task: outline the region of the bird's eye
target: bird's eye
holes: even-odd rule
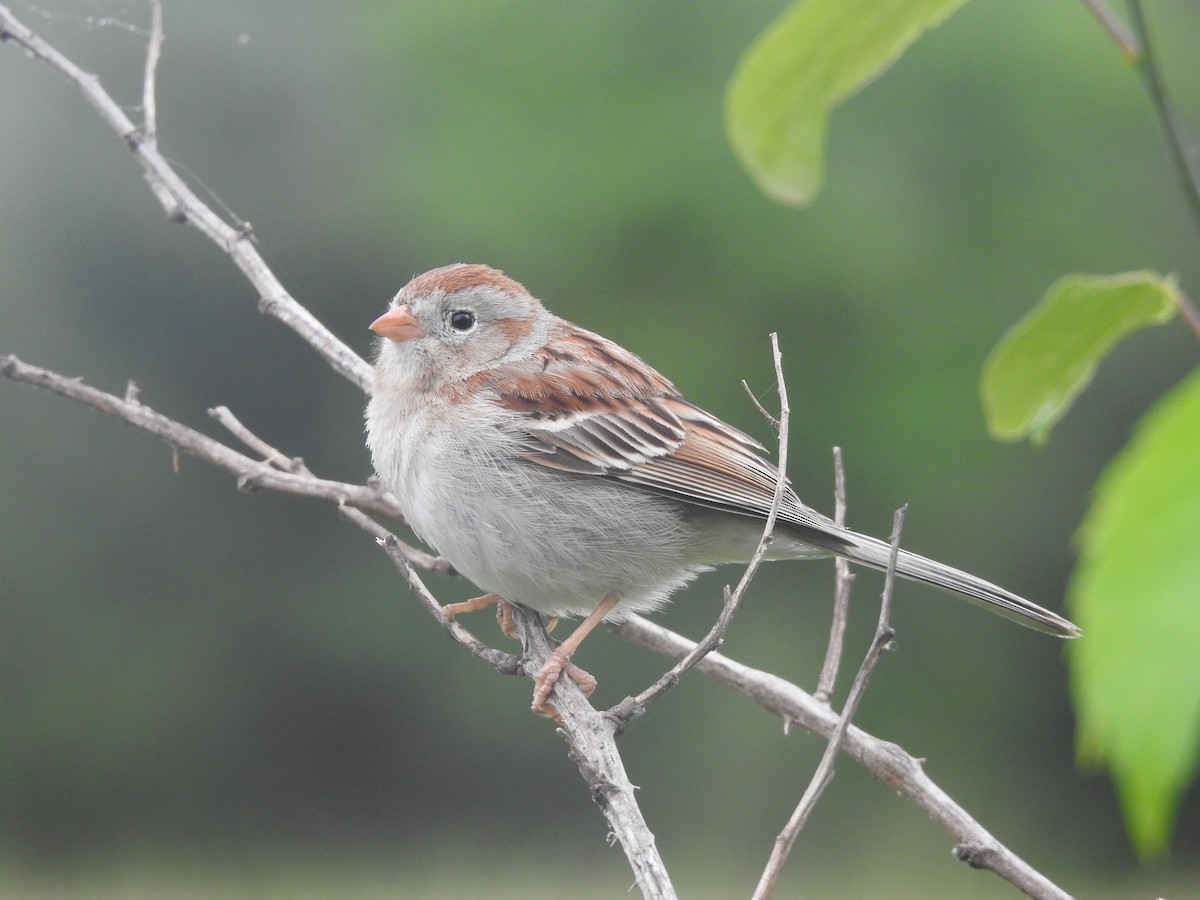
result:
[[[476,323],[476,316],[471,310],[456,310],[450,313],[448,320],[450,327],[454,330],[460,333],[466,333],[473,329]]]

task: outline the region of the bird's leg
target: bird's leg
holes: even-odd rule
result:
[[[480,610],[494,603],[497,607],[496,616],[498,625],[503,635],[512,640],[519,639],[513,620],[513,605],[496,594],[490,593],[469,600],[445,605],[441,608],[451,622],[459,615]],[[546,630],[551,633],[559,621],[559,616],[551,616],[546,622]]]
[[[503,635],[510,639],[518,639],[512,616],[512,605],[497,594],[491,593],[473,599],[456,603],[448,604],[442,607],[448,619],[452,621],[459,615],[480,610],[494,603],[497,607],[496,614],[497,622]]]
[[[503,635],[511,640],[517,640],[519,637],[516,630],[513,618],[513,605],[500,598],[497,603],[496,617],[498,625]]]
[[[504,602],[498,594],[490,593],[469,600],[445,605],[441,608],[451,622],[459,615],[480,610],[494,603],[500,604]]]
[[[551,653],[535,678],[535,688],[531,709],[536,712],[542,711],[554,688],[564,672],[588,695],[595,686],[595,679],[585,671],[570,663],[570,658],[583,640],[612,610],[621,598],[617,593],[609,593],[579,625],[571,635]]]

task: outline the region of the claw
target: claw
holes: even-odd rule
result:
[[[502,634],[513,641],[519,639],[513,618],[513,605],[501,599],[497,604],[496,619]]]
[[[590,696],[597,687],[597,681],[594,676],[575,664],[567,662],[563,665],[556,657],[558,650],[555,652],[539,672],[535,680],[535,690],[531,708],[533,712],[545,715],[561,725],[561,718],[553,706],[547,702],[551,693],[564,674],[579,687],[585,696]]]
[[[535,678],[535,688],[531,708],[535,712],[541,712],[547,709],[547,702],[564,672],[587,696],[595,689],[596,681],[590,674],[569,662],[572,655],[586,636],[597,626],[619,601],[619,595],[610,592],[580,624],[571,635],[551,653]],[[558,713],[550,707],[552,718],[558,719]]]

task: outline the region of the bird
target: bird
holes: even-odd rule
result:
[[[656,610],[698,574],[717,565],[749,561],[773,504],[779,473],[757,440],[684,398],[672,383],[643,360],[614,342],[554,315],[521,284],[487,265],[459,263],[433,269],[413,278],[369,326],[378,336],[372,391],[365,411],[367,442],[380,483],[395,496],[410,528],[486,594],[446,608],[449,616],[495,603],[520,605],[551,617],[582,617],[581,623],[550,655],[536,677],[532,709],[542,711],[564,672],[588,691],[596,681],[570,661],[579,644],[597,625]],[[802,502],[789,483],[782,492],[767,560],[837,557],[886,571],[892,554],[889,543],[845,528]],[[1057,614],[977,576],[902,549],[894,560],[897,575],[948,591],[1028,627],[1063,639],[1080,636],[1079,627]]]

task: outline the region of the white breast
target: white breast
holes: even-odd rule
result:
[[[448,409],[428,403],[416,408],[379,393],[368,406],[369,443],[379,477],[398,499],[415,532],[482,589],[553,615],[583,615],[613,590],[624,598],[615,614],[652,609],[705,567],[695,560],[696,536],[676,502],[601,478],[556,472],[518,458],[523,439],[515,415],[489,407],[471,409],[466,403]]]

